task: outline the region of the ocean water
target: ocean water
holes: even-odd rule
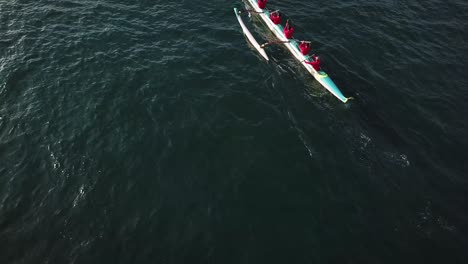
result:
[[[244,8],[243,1],[216,1],[28,0],[0,0],[0,263],[467,263],[468,259],[468,108],[466,104],[468,97],[468,2],[459,0],[395,1],[269,1],[268,8],[281,10],[296,26],[295,38],[311,40],[313,51],[321,56],[322,65],[344,94],[356,98],[344,105],[324,89],[279,44],[266,47],[271,60],[267,64],[247,42],[231,8]],[[260,43],[275,39],[255,17],[242,17]]]

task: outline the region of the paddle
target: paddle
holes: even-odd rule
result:
[[[239,10],[238,13],[241,14],[245,12],[256,13],[264,13],[262,12],[258,12],[252,9],[247,9],[243,10]]]
[[[317,55],[313,54],[309,56],[315,57]],[[303,62],[309,59],[306,59],[308,58],[304,59],[303,61],[300,62]]]
[[[302,42],[309,43],[309,44],[313,42],[309,41],[305,41],[297,39],[290,39],[290,41],[293,40],[299,43]]]
[[[263,48],[269,45],[274,44],[279,44],[288,43],[293,40],[293,41],[300,42],[301,42],[301,40],[295,39],[291,39],[287,41],[275,41],[267,42],[259,46],[262,48]],[[312,43],[309,41],[303,41],[307,43]]]
[[[291,41],[270,41],[272,42],[267,42],[260,45],[261,48],[263,48],[269,45],[274,44],[279,44],[288,43]]]

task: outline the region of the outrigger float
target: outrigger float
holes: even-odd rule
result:
[[[277,42],[283,44],[292,54],[307,70],[317,81],[342,102],[345,103],[353,97],[345,97],[328,75],[327,73],[321,70],[317,71],[310,65],[305,63],[305,61],[310,59],[308,55],[303,55],[300,50],[298,41],[294,39],[287,39],[283,32],[283,26],[279,24],[276,26],[270,18],[270,11],[259,8],[255,0],[246,0],[253,9],[251,10],[246,10],[250,13],[256,13],[273,33],[279,41]],[[263,49],[265,45],[259,45],[240,17],[241,12],[234,8],[234,11],[243,31],[249,41],[264,59],[268,61],[268,57],[264,49]]]

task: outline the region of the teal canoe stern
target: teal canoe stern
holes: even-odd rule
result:
[[[321,71],[319,72],[320,76],[320,81],[324,87],[328,90],[340,100],[344,103],[346,103],[350,98],[345,97],[340,90],[333,81],[325,72]]]

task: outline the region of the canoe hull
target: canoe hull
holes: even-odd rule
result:
[[[304,60],[309,60],[309,56],[304,56],[300,51],[297,41],[287,39],[284,35],[283,30],[283,26],[274,24],[269,17],[269,12],[265,10],[259,8],[255,0],[246,0],[250,5],[256,12],[261,12],[258,15],[266,25],[280,41],[290,41],[283,44],[293,55],[322,86],[323,86],[336,97],[340,100],[345,103],[347,102],[349,98],[346,98],[335,84],[327,74],[323,71],[317,71],[310,65],[305,63]]]

